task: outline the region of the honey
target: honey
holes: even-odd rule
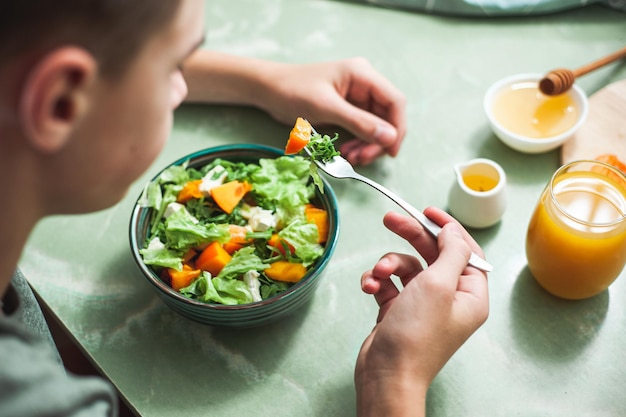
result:
[[[465,226],[473,228],[483,228],[492,226],[500,220],[506,207],[506,175],[501,166],[494,161],[483,158],[476,158],[466,162],[454,164],[455,180],[449,191],[448,200],[448,207],[451,214]]]
[[[463,181],[467,187],[475,191],[481,192],[485,192],[495,188],[498,183],[498,180],[484,175],[463,175]]]
[[[540,139],[555,136],[565,132],[575,125],[579,117],[579,110],[570,94],[565,93],[557,96],[546,96],[539,91],[537,81],[526,81],[512,84],[501,91],[494,99],[494,116],[503,127],[512,132],[527,137]]]

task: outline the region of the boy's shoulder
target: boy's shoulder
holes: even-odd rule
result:
[[[0,384],[3,388],[0,392],[0,415],[7,416],[39,415],[44,412],[48,415],[80,415],[106,416],[116,415],[117,402],[113,388],[105,380],[94,377],[77,377],[66,373],[46,326],[45,320],[28,284],[21,274],[17,273],[3,299],[3,310],[5,314],[0,315],[0,355],[2,362],[0,369]]]

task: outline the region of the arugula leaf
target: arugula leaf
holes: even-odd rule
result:
[[[335,149],[334,142],[340,137],[336,132],[333,138],[327,135],[322,135],[319,133],[315,132],[306,146],[311,153],[311,159],[322,162],[328,162],[335,156],[340,155],[340,152]]]
[[[309,173],[315,185],[321,193],[324,193],[323,183],[319,174],[317,165],[315,164],[315,160],[324,163],[330,161],[335,156],[340,155],[340,152],[335,149],[334,143],[339,137],[338,133],[335,133],[334,137],[332,137],[315,132],[313,133],[309,142],[306,146],[310,153],[310,160]]]
[[[261,275],[259,279],[261,283],[260,291],[262,299],[266,299],[283,292],[289,288],[291,285],[285,282],[274,281]]]

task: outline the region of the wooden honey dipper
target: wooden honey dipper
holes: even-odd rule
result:
[[[586,74],[621,58],[626,57],[626,47],[607,56],[579,68],[572,70],[562,68],[553,70],[546,74],[544,78],[539,81],[539,90],[546,95],[554,96],[564,93],[573,85],[576,78]]]

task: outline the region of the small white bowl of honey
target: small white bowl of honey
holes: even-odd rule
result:
[[[539,81],[543,78],[543,74],[518,74],[501,79],[492,85],[486,92],[483,103],[485,112],[494,133],[500,140],[513,149],[525,153],[540,153],[552,150],[560,146],[572,137],[586,119],[588,112],[588,101],[587,96],[581,88],[575,84],[565,93],[555,96],[549,96],[542,93],[539,89]]]

